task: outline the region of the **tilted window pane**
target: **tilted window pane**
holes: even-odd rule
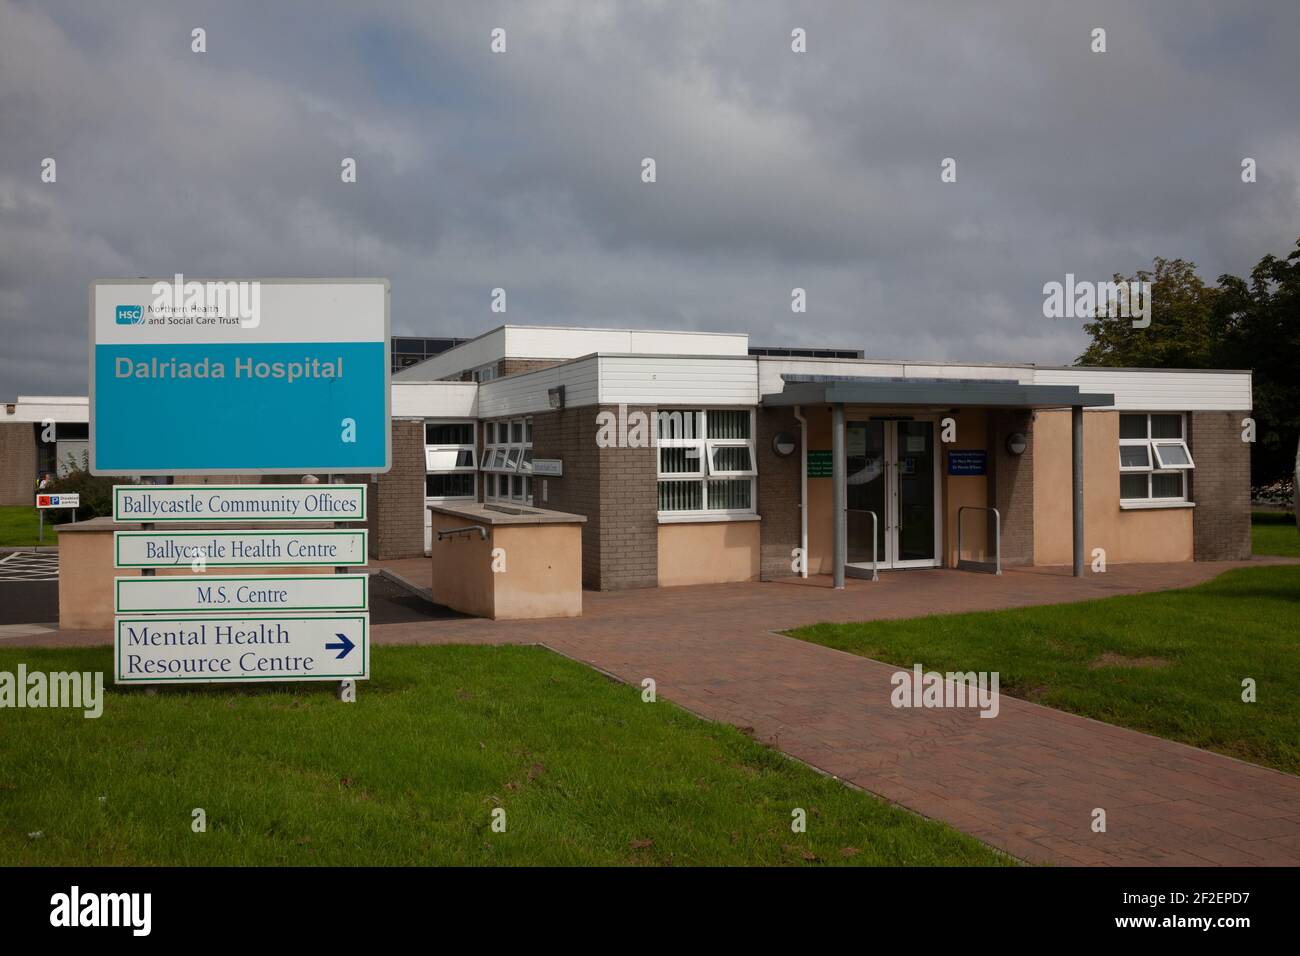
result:
[[[1187,451],[1181,442],[1157,442],[1155,447],[1160,466],[1166,468],[1191,467],[1191,459]]]
[[[1150,468],[1151,464],[1149,445],[1120,445],[1120,462],[1122,467],[1137,467]]]
[[[459,465],[460,452],[454,449],[426,449],[426,467],[428,471],[445,471],[453,469]],[[472,458],[470,464],[472,465]]]
[[[739,472],[748,471],[752,468],[748,446],[720,446],[713,449],[712,468],[713,472]]]

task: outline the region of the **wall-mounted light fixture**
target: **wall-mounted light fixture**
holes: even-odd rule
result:
[[[563,409],[565,406],[565,386],[562,384],[548,389],[548,400],[549,406],[553,409]]]
[[[1014,456],[1019,456],[1023,454],[1027,448],[1027,438],[1025,434],[1020,432],[1016,432],[1009,435],[1006,440],[1005,445],[1007,452]]]
[[[780,457],[788,457],[798,448],[798,442],[791,434],[784,432],[779,432],[773,436],[772,443],[773,452]]]

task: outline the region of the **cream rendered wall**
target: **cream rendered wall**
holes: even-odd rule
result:
[[[758,580],[760,573],[760,521],[740,521],[736,522],[662,523],[658,527],[658,585],[662,587],[711,583],[722,583]]]
[[[1115,412],[1084,412],[1084,481],[1085,559],[1091,564],[1093,548],[1104,548],[1107,564],[1193,561],[1192,508],[1120,510],[1118,447],[1119,414]],[[1071,478],[1072,444],[1070,411],[1039,411],[1034,423],[1034,548],[1036,565],[1066,565],[1072,563],[1072,515]]]

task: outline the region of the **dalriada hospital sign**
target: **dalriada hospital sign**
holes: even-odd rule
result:
[[[390,465],[389,285],[386,279],[189,281],[179,276],[156,280],[98,280],[90,287],[90,465],[92,473],[118,475],[385,473]]]

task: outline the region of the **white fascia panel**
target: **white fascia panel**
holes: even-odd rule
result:
[[[1084,393],[1110,393],[1116,397],[1112,409],[1138,411],[1190,411],[1213,410],[1248,411],[1252,409],[1252,377],[1249,371],[1198,371],[1090,368],[1035,369],[1034,384],[1075,385]]]
[[[559,385],[565,385],[565,407],[577,407],[595,404],[597,399],[597,361],[594,356],[545,369],[512,375],[479,385],[479,418],[486,419],[550,411],[549,390]]]
[[[0,422],[40,423],[48,419],[56,422],[71,423],[88,422],[88,398],[77,396],[18,396],[13,415],[9,414],[5,403],[0,403]]]
[[[758,361],[752,357],[598,356],[600,369],[599,403],[603,405],[694,406],[753,406],[758,404]]]
[[[408,383],[393,381],[392,386],[392,414],[394,418],[478,418],[478,385],[474,383],[450,382],[418,382]]]

